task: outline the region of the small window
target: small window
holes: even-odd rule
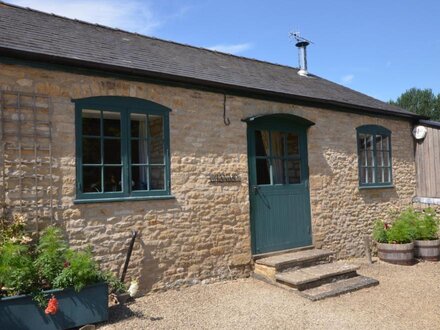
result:
[[[270,185],[297,184],[301,183],[301,168],[300,145],[299,135],[292,132],[288,132],[261,130],[255,130],[256,167],[257,185]]]
[[[375,125],[365,125],[357,128],[358,159],[359,163],[359,184],[361,187],[390,186],[392,185],[392,169],[391,146],[391,131],[381,126]]]
[[[147,196],[161,196],[170,194],[169,165],[169,109],[152,102],[135,98],[110,96],[75,100],[76,107],[77,175],[77,199],[92,199],[129,198]]]

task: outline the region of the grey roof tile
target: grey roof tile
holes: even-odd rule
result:
[[[212,83],[230,88],[247,89],[263,94],[278,95],[356,108],[360,111],[374,110],[389,114],[411,117],[419,117],[413,113],[316,76],[304,77],[298,75],[296,68],[266,62],[232,55],[154,38],[66,18],[0,2],[0,55],[6,51],[23,52],[30,54],[52,56],[61,59],[108,66],[148,75],[160,74],[170,78],[183,78],[196,81]]]

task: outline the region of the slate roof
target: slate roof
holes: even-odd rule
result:
[[[290,67],[232,55],[154,38],[45,13],[0,2],[0,55],[14,56],[92,68],[97,68],[145,76],[183,83],[189,83],[201,86],[209,86],[226,90],[247,92],[262,96],[280,97],[294,100],[311,101],[336,107],[345,107],[361,112],[371,112],[380,114],[414,118],[421,117],[410,112],[316,76],[302,77],[297,74],[298,69]]]

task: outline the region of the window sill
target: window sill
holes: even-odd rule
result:
[[[123,202],[139,201],[156,200],[164,200],[175,199],[175,196],[171,195],[160,195],[158,196],[146,196],[130,197],[126,197],[104,198],[92,198],[88,199],[84,198],[80,199],[76,199],[74,200],[74,204],[80,204],[101,203]]]
[[[377,189],[392,189],[396,187],[392,184],[388,184],[390,185],[379,185],[363,186],[359,186],[359,190]]]

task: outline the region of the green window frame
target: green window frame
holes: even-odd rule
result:
[[[170,109],[154,102],[138,98],[114,96],[101,96],[72,100],[75,104],[76,162],[76,203],[146,199],[173,198],[170,194],[170,159],[169,136],[169,117]]]
[[[359,188],[374,188],[393,187],[392,164],[391,131],[384,127],[377,125],[364,125],[356,128],[357,134],[358,166],[359,172]]]

